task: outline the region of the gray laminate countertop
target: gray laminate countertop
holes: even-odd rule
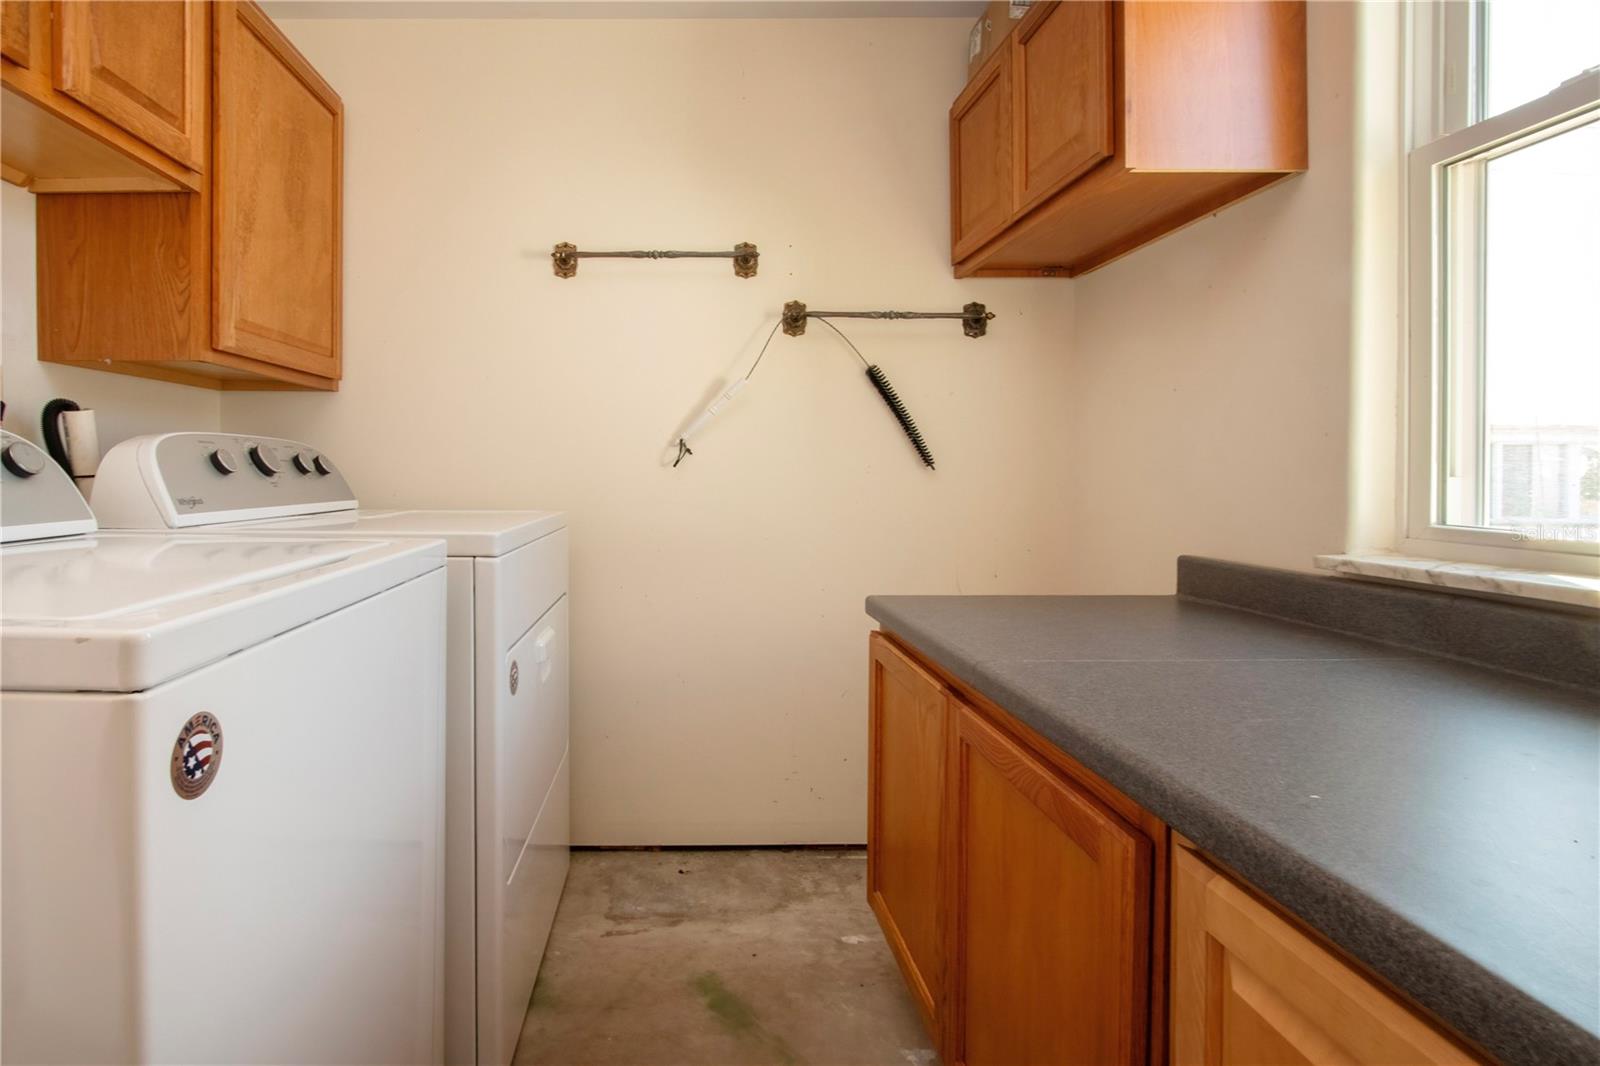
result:
[[[1585,693],[1296,623],[1179,597],[874,597],[866,609],[882,626],[1072,755],[1466,1036],[1507,1063],[1600,1063],[1600,702]]]

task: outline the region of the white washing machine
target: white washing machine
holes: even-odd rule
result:
[[[0,795],[3,877],[0,893],[0,1059],[33,1063],[430,1063],[442,1058],[443,801],[445,555],[439,541],[96,533],[92,516],[67,475],[26,442],[6,433],[0,441]]]
[[[229,434],[175,433],[126,440],[106,454],[98,473],[91,503],[103,527],[282,535],[331,534],[445,539],[448,558],[445,1038],[448,1063],[500,1066],[511,1061],[566,876],[569,850],[568,542],[564,515],[555,512],[362,510],[345,478],[328,458],[301,442]]]

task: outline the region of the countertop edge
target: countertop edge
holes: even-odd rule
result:
[[[1142,766],[1137,752],[1073,729],[1070,723],[1028,707],[1029,699],[985,672],[984,665],[897,614],[874,595],[866,600],[866,611],[884,631],[937,663],[944,671],[1017,718],[1235,872],[1454,1031],[1499,1058],[1520,1063],[1600,1061],[1600,1036],[1470,958],[1326,869],[1310,857],[1218,808],[1203,795]],[[1255,613],[1224,604],[1219,609]],[[1307,623],[1275,619],[1291,627]]]

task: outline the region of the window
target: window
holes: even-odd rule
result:
[[[1406,551],[1552,569],[1591,570],[1600,547],[1600,3],[1588,0],[1426,0],[1413,5],[1414,94],[1407,184],[1409,349],[1404,522]]]

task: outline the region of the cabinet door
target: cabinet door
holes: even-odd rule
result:
[[[870,642],[868,899],[936,1041],[939,1033],[944,959],[944,913],[941,897],[943,882],[944,792],[950,733],[946,689],[876,632]]]
[[[952,223],[952,261],[958,262],[998,234],[1014,214],[1012,51],[1004,43],[953,104],[950,115]]]
[[[1190,851],[1174,848],[1173,879],[1172,1062],[1177,1066],[1244,1066],[1248,1064],[1418,1064],[1471,1063],[1476,1061],[1444,1036]]]
[[[0,0],[0,53],[5,59],[25,68],[30,65],[32,58],[32,0]]]
[[[946,1038],[946,1060],[973,1066],[1054,1066],[1071,1063],[1142,1064],[1147,1040],[1151,846],[1144,836],[1026,752],[970,708],[955,703],[957,727],[953,774],[951,902],[954,912],[955,959],[951,975],[951,1029]]]
[[[192,169],[202,169],[206,134],[205,5],[199,0],[57,0],[54,6],[55,87],[148,144]]]
[[[1078,2],[1052,3],[1030,16],[1015,32],[1015,50],[1016,202],[1019,211],[1028,211],[1114,152],[1112,102],[1112,15],[1106,0],[1082,0]]]
[[[342,142],[343,108],[338,96],[256,6],[246,2],[222,2],[215,7],[215,152],[212,178],[214,283],[212,296],[213,342],[220,350],[330,378],[340,376]]]

